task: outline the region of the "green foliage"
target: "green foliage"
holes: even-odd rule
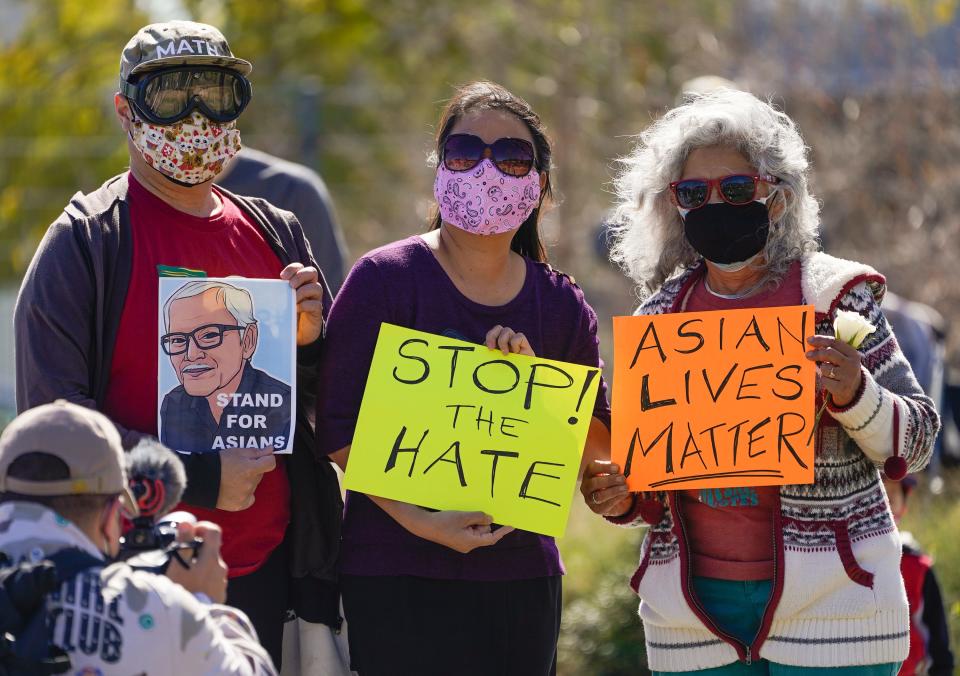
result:
[[[902,7],[907,11],[916,30],[925,33],[937,26],[947,23],[954,17],[960,4],[957,0],[893,0],[894,4]]]
[[[0,173],[0,279],[20,274],[31,258],[37,240],[74,191],[92,189],[125,166],[126,151],[123,136],[113,114],[112,96],[118,72],[119,56],[124,44],[146,19],[131,0],[99,2],[83,0],[31,0],[25,25],[14,41],[0,49]]]
[[[578,495],[575,499],[567,534],[559,543],[567,571],[564,581],[564,606],[559,645],[558,673],[562,676],[640,676],[647,674],[642,626],[638,616],[639,599],[627,584],[637,564],[639,545],[644,530],[622,528],[611,525],[595,515],[584,506]]]
[[[449,97],[454,85],[482,77],[497,80],[529,98],[552,130],[557,143],[556,182],[567,198],[558,226],[568,234],[554,248],[560,260],[589,240],[584,225],[595,221],[597,188],[607,180],[609,159],[623,151],[618,135],[635,132],[650,108],[670,101],[669,89],[692,68],[709,68],[709,57],[684,56],[685,69],[672,68],[685,49],[682,41],[673,40],[675,11],[683,11],[691,22],[726,22],[725,2],[682,0],[667,8],[660,3],[562,0],[492,0],[481,3],[427,2],[423,0],[224,0],[220,2],[184,0],[185,18],[208,21],[222,27],[235,53],[254,62],[254,100],[239,124],[246,143],[317,167],[329,182],[353,246],[363,250],[420,229],[424,221],[423,199],[429,195],[430,170],[425,161],[441,101]],[[167,6],[142,0],[38,0],[24,5],[29,13],[25,26],[11,42],[0,47],[0,128],[4,129],[0,158],[0,277],[18,277],[44,230],[76,189],[88,191],[125,166],[126,150],[112,107],[120,51],[131,35],[149,19],[143,8]]]
[[[562,674],[591,674],[595,676],[639,676],[650,672],[643,666],[646,662],[642,625],[637,613],[639,600],[627,584],[636,562],[627,563],[630,557],[623,556],[595,577],[592,593],[569,602],[564,606],[563,625],[559,647]]]

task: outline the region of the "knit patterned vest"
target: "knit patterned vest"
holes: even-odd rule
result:
[[[838,309],[858,312],[879,328],[862,344],[863,384],[856,400],[841,411],[831,407],[817,436],[814,484],[782,486],[770,536],[775,544],[775,575],[771,598],[756,639],[748,646],[724,634],[703,611],[692,590],[692,572],[680,508],[670,492],[640,494],[628,514],[610,521],[627,526],[643,526],[654,520],[642,544],[640,564],[630,583],[639,595],[650,669],[661,671],[689,671],[762,658],[780,664],[816,667],[834,667],[898,662],[906,658],[909,642],[909,611],[899,568],[900,544],[877,470],[889,456],[902,455],[911,472],[921,470],[928,462],[939,423],[933,403],[921,390],[880,309],[886,280],[870,267],[817,252],[803,257],[801,286],[805,303],[815,305],[817,335],[833,335],[832,321]],[[685,300],[705,271],[702,263],[665,282],[635,313],[646,315],[683,311]]]

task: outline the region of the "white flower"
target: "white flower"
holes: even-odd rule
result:
[[[833,324],[836,338],[846,343],[855,349],[859,349],[866,337],[876,331],[877,327],[867,321],[863,316],[856,312],[842,310],[838,310]]]

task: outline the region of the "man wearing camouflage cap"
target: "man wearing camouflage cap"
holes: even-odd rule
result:
[[[63,581],[58,591],[47,598],[49,617],[53,618],[51,642],[69,656],[72,673],[178,675],[219,673],[243,675],[275,674],[274,668],[243,613],[220,605],[225,595],[225,566],[219,556],[220,530],[214,523],[183,524],[178,535],[185,541],[204,540],[196,556],[186,565],[171,561],[167,576],[134,570],[122,563],[108,565],[119,549],[121,513],[136,514],[137,507],[126,481],[120,437],[111,421],[98,412],[62,400],[25,411],[0,434],[0,550],[13,562],[38,562],[72,549],[90,558],[90,565]]]
[[[90,194],[76,194],[42,240],[23,282],[15,313],[18,410],[22,410],[61,398],[102,411],[117,425],[125,448],[157,432],[158,275],[270,278],[287,279],[298,295],[298,373],[301,380],[314,377],[329,294],[296,218],[264,201],[235,195],[211,182],[241,146],[237,120],[251,99],[250,63],[234,56],[224,36],[214,27],[184,20],[149,25],[138,31],[121,53],[118,93],[114,97],[117,119],[127,138],[131,167]],[[197,517],[217,523],[223,530],[223,556],[230,570],[229,602],[248,613],[264,645],[279,665],[283,626],[290,598],[302,619],[338,625],[335,561],[339,531],[339,491],[332,467],[316,462],[307,412],[310,387],[306,379],[297,388],[298,431],[292,456],[276,459],[269,449],[229,449],[182,456],[189,483],[183,500]]]

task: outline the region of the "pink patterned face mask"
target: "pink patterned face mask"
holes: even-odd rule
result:
[[[241,146],[240,135],[235,122],[221,124],[213,122],[195,110],[191,116],[168,126],[155,125],[139,118],[134,113],[130,135],[135,145],[147,163],[168,178],[180,184],[195,185],[211,180],[221,172],[225,163],[238,152]]]
[[[539,173],[533,168],[525,177],[508,176],[499,171],[488,157],[471,170],[458,172],[449,170],[442,163],[437,170],[434,191],[442,220],[465,231],[481,235],[490,235],[512,231],[520,227],[539,203],[540,193]]]

